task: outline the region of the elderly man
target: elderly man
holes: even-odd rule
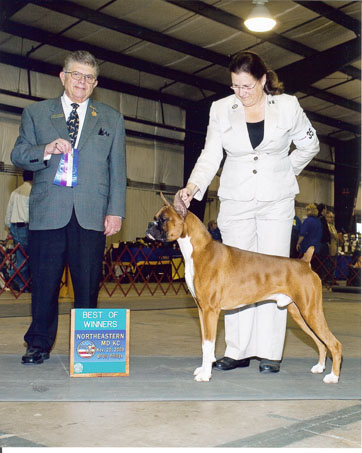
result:
[[[66,58],[63,69],[59,76],[65,91],[61,97],[36,103],[24,109],[19,135],[11,155],[14,165],[34,172],[33,187],[30,196],[29,247],[30,263],[33,281],[32,290],[32,322],[24,338],[28,346],[22,360],[23,364],[39,364],[48,358],[56,337],[58,320],[58,299],[61,278],[66,264],[69,265],[75,295],[74,308],[96,308],[105,244],[105,238],[120,231],[125,210],[126,174],[124,120],[122,115],[110,107],[89,98],[97,85],[98,65],[94,57],[86,51],[75,51]]]

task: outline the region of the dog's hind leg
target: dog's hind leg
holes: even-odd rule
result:
[[[323,380],[324,383],[338,383],[340,374],[341,363],[342,357],[342,345],[336,338],[329,329],[326,321],[324,315],[322,308],[320,311],[320,315],[317,320],[314,316],[309,317],[312,319],[306,319],[311,328],[321,340],[325,343],[331,354],[333,363],[331,373],[325,376]]]
[[[320,291],[320,294],[312,294],[309,302],[298,306],[305,321],[318,338],[327,346],[331,354],[333,363],[331,373],[324,377],[323,382],[328,383],[338,383],[342,357],[342,345],[331,332],[328,326],[324,315],[322,303],[322,295]]]
[[[210,380],[211,376],[212,363],[216,360],[215,357],[215,344],[217,328],[217,324],[219,316],[219,311],[209,310],[203,310],[199,308],[199,315],[201,328],[202,338],[202,351],[203,353],[202,366],[198,368],[194,371],[195,380],[201,382],[206,382]]]
[[[307,324],[301,315],[299,309],[294,302],[288,305],[288,310],[294,320],[301,329],[313,339],[317,346],[319,354],[319,359],[317,364],[311,368],[311,372],[315,374],[321,373],[325,370],[325,366],[326,356],[327,351],[326,347],[314,333]]]

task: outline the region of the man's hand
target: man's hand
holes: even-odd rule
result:
[[[110,236],[119,232],[121,228],[122,224],[122,218],[118,216],[109,215],[105,217],[105,219],[104,223],[105,229],[104,233],[106,236]]]
[[[50,155],[53,154],[64,154],[71,153],[72,151],[72,146],[70,142],[64,139],[60,138],[59,138],[45,146],[44,157],[45,158]]]

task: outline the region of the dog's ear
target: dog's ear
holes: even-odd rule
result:
[[[181,215],[184,219],[186,217],[187,213],[188,212],[185,204],[181,198],[180,193],[180,191],[179,191],[175,194],[174,201],[174,207],[177,213]]]
[[[171,204],[165,197],[161,191],[160,194],[161,198],[164,202],[166,204],[164,205],[171,206]]]

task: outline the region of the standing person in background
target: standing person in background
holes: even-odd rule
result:
[[[299,254],[298,250],[296,249],[296,245],[297,245],[301,227],[302,223],[298,216],[295,215],[293,221],[291,237],[290,253],[290,257],[293,258],[298,258]]]
[[[23,184],[12,192],[8,204],[5,219],[5,224],[8,227],[14,242],[14,247],[19,246],[15,252],[15,264],[17,270],[21,267],[20,271],[21,279],[20,276],[15,276],[11,284],[13,288],[22,291],[26,283],[30,277],[29,266],[27,258],[28,252],[29,215],[29,198],[32,186],[33,172],[25,170],[23,173]],[[16,272],[12,267],[10,270],[10,277]],[[30,281],[24,291],[29,293]]]
[[[330,237],[330,233],[327,222],[326,217],[327,210],[325,204],[321,203],[317,205],[318,212],[318,216],[321,222],[322,228],[322,234],[320,251],[318,253],[318,258],[320,266],[318,270],[318,273],[323,283],[327,283],[328,277],[328,263],[329,251]]]
[[[328,273],[328,282],[334,284],[336,283],[334,277],[336,267],[337,263],[338,247],[339,243],[338,238],[338,233],[335,226],[335,220],[334,222],[335,217],[333,212],[327,211],[326,215],[326,219],[329,230],[330,236],[329,250]]]
[[[74,308],[96,308],[105,244],[105,238],[120,231],[125,211],[126,173],[124,120],[122,115],[111,107],[90,99],[97,82],[99,67],[93,55],[84,51],[76,51],[67,56],[59,76],[65,91],[61,97],[32,104],[24,109],[19,135],[11,155],[14,165],[34,172],[34,181],[30,197],[29,252],[33,283],[32,290],[32,322],[24,338],[28,346],[22,360],[23,364],[40,364],[48,357],[56,338],[58,319],[58,299],[61,278],[66,264],[69,265],[75,295]]]
[[[208,224],[208,230],[211,235],[213,239],[221,242],[221,234],[219,229],[215,220],[210,220]]]
[[[303,222],[301,228],[299,237],[296,248],[302,254],[304,254],[310,246],[314,246],[314,254],[318,254],[320,250],[321,246],[322,230],[322,226],[320,220],[318,216],[318,210],[316,205],[313,203],[306,206],[307,218]]]
[[[296,177],[319,151],[319,143],[314,129],[300,106],[296,97],[283,94],[283,86],[274,71],[268,69],[264,61],[257,55],[251,52],[242,52],[233,58],[230,65],[232,95],[212,103],[205,146],[192,172],[185,188],[181,189],[180,195],[187,207],[194,197],[198,200],[202,199],[209,185],[219,168],[224,149],[227,155],[221,176],[218,194],[220,201],[220,210],[217,221],[223,243],[243,249],[272,255],[289,256],[291,232],[294,215],[294,199],[299,190]],[[268,302],[245,307],[225,314],[225,335],[226,347],[225,356],[215,362],[216,369],[225,370],[249,366],[251,356],[262,359],[259,366],[260,372],[274,373],[279,371],[285,336],[287,311],[278,308],[274,302]],[[290,146],[293,141],[296,148],[289,156]]]

